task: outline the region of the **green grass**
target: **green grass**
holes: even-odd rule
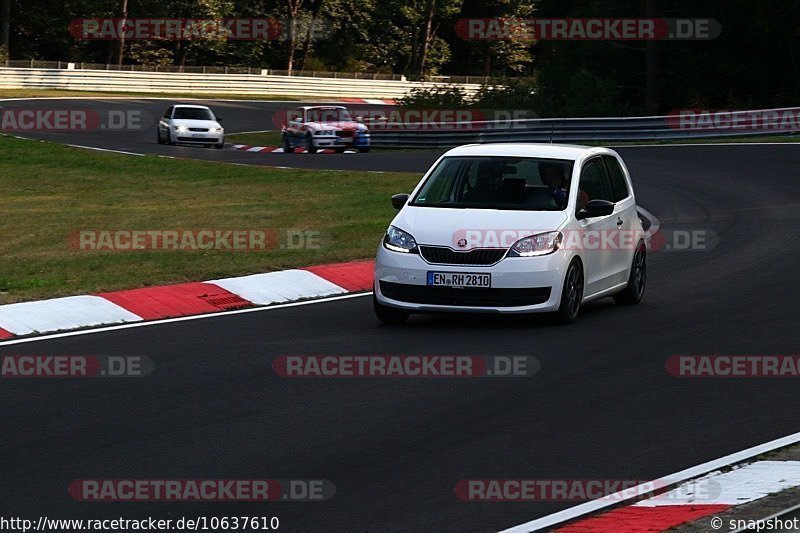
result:
[[[150,98],[200,99],[253,100],[268,100],[297,101],[301,98],[286,95],[264,94],[247,95],[239,94],[186,93],[171,93],[165,92],[153,93],[145,92],[95,91],[88,91],[57,89],[0,89],[0,98],[35,98],[58,97],[96,97],[100,98],[107,97]],[[310,97],[304,97],[307,101]]]
[[[2,136],[0,140],[0,236],[0,303],[248,274],[308,265],[373,257],[376,246],[393,214],[389,195],[411,189],[420,176],[413,174],[270,169],[205,162],[101,153]],[[278,246],[268,251],[82,251],[69,244],[70,234],[79,230],[173,230],[178,229],[263,229],[276,231],[284,244],[288,230],[319,232],[318,249],[296,249]]]

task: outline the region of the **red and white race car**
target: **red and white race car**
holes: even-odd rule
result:
[[[356,149],[363,154],[370,151],[370,133],[367,126],[353,119],[346,107],[342,106],[301,106],[291,113],[282,129],[282,140],[284,153],[292,153],[295,148],[301,147],[306,149],[311,155],[321,149],[332,149],[339,153],[343,153],[346,149]]]

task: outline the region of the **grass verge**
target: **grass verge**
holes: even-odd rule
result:
[[[0,188],[3,192],[0,217],[0,303],[207,279],[371,257],[394,212],[389,202],[390,194],[411,189],[420,176],[413,174],[274,169],[152,157],[139,157],[94,152],[52,144],[1,136],[0,141]],[[267,251],[82,251],[70,244],[70,235],[79,230],[174,230],[178,229],[266,230],[275,234],[281,244]],[[295,231],[314,232],[318,247],[292,248],[298,244]]]

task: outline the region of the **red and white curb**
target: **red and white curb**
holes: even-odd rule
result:
[[[256,153],[284,153],[284,149],[281,147],[265,147],[261,146],[239,145],[231,145],[234,150]],[[335,150],[329,149],[318,149],[316,153],[336,153]],[[346,150],[342,153],[357,153],[357,150]],[[306,149],[299,150],[295,149],[295,152],[300,153],[307,153]]]
[[[252,152],[283,152],[283,148],[273,147],[254,146],[237,144],[232,146],[233,150]]]
[[[651,498],[564,526],[555,530],[561,533],[597,533],[611,531],[623,531],[633,533],[666,531],[679,525],[712,515],[717,515],[732,508],[793,487],[800,486],[800,461],[758,461],[725,473],[715,472],[684,484],[668,492]]]
[[[343,98],[340,100],[344,103],[369,104],[372,105],[383,105],[392,106],[396,105],[396,100],[388,99],[375,99],[353,98]]]
[[[204,314],[256,306],[264,306],[372,290],[373,261],[356,261],[214,280],[76,296],[39,301],[0,305],[0,340],[26,335],[39,334],[93,327]]]

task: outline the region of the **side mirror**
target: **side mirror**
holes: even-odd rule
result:
[[[217,122],[222,123],[223,121],[223,119],[221,117],[217,116],[216,119]]]
[[[409,194],[396,194],[391,197],[391,203],[394,208],[398,210],[402,209],[404,205],[408,202]]]
[[[583,210],[578,213],[577,218],[580,220],[589,218],[605,216],[613,214],[614,210],[615,204],[609,201],[600,199],[596,199],[588,202]]]

